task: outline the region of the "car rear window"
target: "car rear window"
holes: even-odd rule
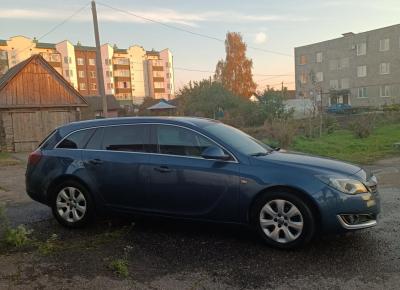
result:
[[[92,135],[94,133],[95,129],[83,129],[85,130],[80,130],[72,133],[65,138],[61,141],[57,148],[70,149],[83,149],[85,146],[87,142]]]

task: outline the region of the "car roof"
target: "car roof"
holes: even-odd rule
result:
[[[211,119],[196,117],[118,117],[116,118],[106,118],[90,120],[74,122],[65,125],[58,128],[61,132],[67,134],[73,131],[93,127],[113,125],[143,123],[158,123],[173,124],[188,125],[194,127],[200,127],[200,128],[213,123],[220,123],[218,121]]]

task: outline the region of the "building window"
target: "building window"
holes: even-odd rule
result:
[[[109,58],[105,59],[105,64],[107,65],[111,65],[111,59],[107,59]]]
[[[161,71],[153,71],[153,77],[163,77],[163,72]]]
[[[384,38],[386,39],[381,39],[379,43],[379,51],[388,51],[390,48],[390,39],[388,38]]]
[[[166,77],[169,78],[171,78],[171,73],[167,72],[169,73],[166,73]]]
[[[304,65],[307,64],[307,59],[306,55],[301,55],[300,58],[300,62],[299,63],[300,65]]]
[[[107,83],[107,89],[113,89],[113,83]]]
[[[114,72],[114,76],[119,77],[129,77],[130,75],[130,74],[129,70],[117,70]]]
[[[94,71],[90,71],[89,74],[90,78],[96,78],[96,72]]]
[[[306,72],[302,72],[300,76],[300,83],[302,84],[306,84],[308,79],[308,76]]]
[[[59,54],[55,53],[54,53],[50,55],[50,61],[53,62],[61,62],[61,59]]]
[[[316,77],[316,81],[318,82],[322,82],[323,80],[323,72],[317,72],[315,76]]]
[[[114,58],[113,62],[114,64],[123,65],[127,65],[131,64],[129,62],[129,58]]]
[[[367,43],[363,42],[356,45],[356,52],[357,56],[366,55],[366,44]]]
[[[78,71],[78,77],[81,78],[85,78],[85,72],[83,71]]]
[[[89,65],[94,66],[95,64],[95,59],[91,58],[90,57],[88,61]]]
[[[318,63],[322,63],[323,59],[323,53],[321,52],[317,52],[316,55],[316,62]]]
[[[349,58],[347,57],[345,58],[340,59],[339,66],[340,69],[347,68],[349,67]]]
[[[390,97],[391,93],[390,90],[390,86],[388,85],[382,85],[384,86],[380,86],[380,96],[383,97]]]
[[[118,88],[123,89],[130,88],[130,83],[125,81],[123,82],[118,82]]]
[[[360,77],[366,77],[367,75],[367,66],[365,65],[361,66],[358,66],[357,69],[357,76]]]
[[[112,77],[112,71],[106,71],[106,76],[108,77]]]
[[[162,82],[154,82],[154,88],[164,88],[164,83]]]
[[[358,98],[367,98],[367,87],[361,87],[359,88],[358,89],[358,95],[357,93]]]
[[[339,64],[338,60],[330,60],[329,63],[329,67],[330,71],[337,71],[339,66]]]
[[[330,84],[329,85],[331,89],[338,89],[339,86],[338,81],[339,80],[330,80]]]
[[[97,84],[95,83],[90,83],[90,89],[92,90],[96,90],[97,88]]]
[[[79,85],[79,89],[82,90],[86,90],[86,83],[80,83]]]
[[[380,74],[390,74],[390,63],[382,63],[380,64],[380,68],[379,70]]]
[[[66,77],[70,77],[69,72],[69,70],[65,70],[65,75]]]
[[[77,58],[77,64],[80,65],[84,65],[84,59],[82,58]]]
[[[72,62],[72,58],[70,57],[65,56],[64,59],[64,63],[67,64],[71,64]]]
[[[349,84],[349,79],[347,78],[343,78],[345,79],[341,79],[341,87],[339,88],[343,89],[347,89],[351,86]]]

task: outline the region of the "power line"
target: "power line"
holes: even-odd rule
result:
[[[90,2],[89,2],[77,10],[69,16],[59,23],[57,24],[48,31],[39,37],[37,40],[38,41],[50,34],[63,25],[75,16],[81,12],[89,6]],[[21,53],[26,50],[31,48],[31,46],[29,46],[17,52],[16,52],[15,56],[19,55]]]
[[[134,16],[134,17],[142,19],[153,23],[161,25],[165,27],[183,32],[200,37],[205,38],[224,43],[225,41],[226,40],[222,39],[212,36],[205,34],[194,32],[190,30],[186,29],[176,26],[165,23],[146,17],[121,9],[112,6],[104,3],[98,2],[97,1],[98,4],[116,11]],[[293,55],[275,51],[265,49],[257,47],[249,46],[246,47],[256,50],[278,55],[289,57],[293,57]]]
[[[192,69],[190,68],[174,67],[174,69],[179,70],[189,71],[196,72],[211,73],[215,73],[215,71],[206,70]],[[287,76],[291,76],[294,74],[253,74],[253,76],[259,76],[266,77],[264,76],[277,77]]]

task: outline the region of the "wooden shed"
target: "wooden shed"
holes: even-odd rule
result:
[[[10,69],[0,80],[0,151],[10,151],[17,152],[34,150],[42,139],[58,126],[80,119],[80,111],[82,107],[86,107],[87,103],[78,91],[73,87],[51,66],[39,55],[34,55]]]

